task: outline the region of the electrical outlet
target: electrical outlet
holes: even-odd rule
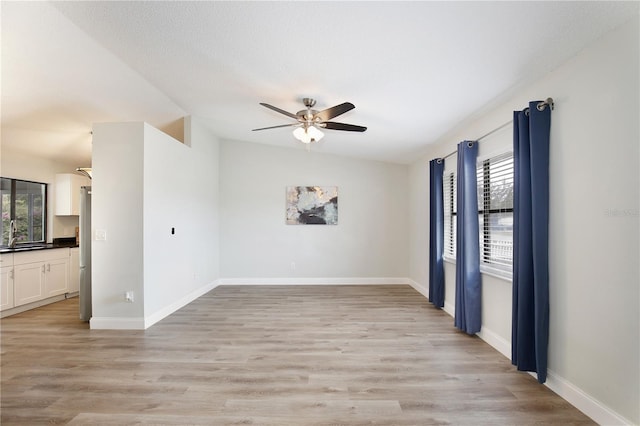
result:
[[[126,291],[124,297],[126,302],[131,303],[133,303],[134,299],[134,292],[132,291]]]
[[[296,264],[295,262],[291,262],[291,269],[293,272],[296,268]]]

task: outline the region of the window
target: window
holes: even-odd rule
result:
[[[509,152],[479,162],[477,168],[480,254],[481,266],[487,271],[497,273],[504,276],[511,276],[512,267],[513,243],[513,154]]]
[[[2,217],[0,232],[2,238],[0,246],[9,246],[11,221],[15,223],[16,232],[15,236],[17,244],[39,242],[45,242],[46,204],[46,196],[47,184],[7,178],[0,178],[1,213]]]
[[[456,251],[456,218],[457,204],[456,193],[457,195],[456,186],[457,184],[455,172],[451,171],[452,172],[445,172],[443,179],[443,188],[444,224],[444,258],[455,259]]]
[[[477,171],[479,238],[481,271],[492,273],[505,277],[511,277],[513,249],[513,154],[509,152],[492,157],[478,162]],[[443,181],[444,209],[444,258],[455,261],[456,255],[456,245],[457,181],[455,171],[445,171]]]

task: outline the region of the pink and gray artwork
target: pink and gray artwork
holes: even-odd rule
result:
[[[336,186],[288,186],[286,190],[287,207],[286,212],[286,224],[310,224],[337,225],[338,221],[338,195]]]

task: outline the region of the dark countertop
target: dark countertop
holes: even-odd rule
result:
[[[78,244],[74,243],[33,243],[20,245],[19,243],[15,248],[4,247],[0,248],[0,254],[11,253],[50,249],[78,247]]]

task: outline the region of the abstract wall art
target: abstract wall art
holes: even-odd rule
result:
[[[337,225],[338,221],[338,195],[336,186],[288,186],[286,189],[286,223],[291,225],[306,224]]]

